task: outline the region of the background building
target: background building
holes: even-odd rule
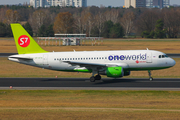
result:
[[[135,5],[136,0],[125,0],[124,4],[125,2],[125,8],[129,8],[131,6],[135,8],[136,8],[136,3]]]
[[[74,6],[77,7],[87,7],[87,0],[73,0],[74,2]]]
[[[125,7],[128,8],[131,6],[135,7],[133,8],[140,7],[155,8],[160,8],[169,7],[170,1],[171,0],[125,0]]]
[[[146,7],[146,0],[136,0],[136,7]]]
[[[87,7],[87,0],[30,0],[30,5],[34,7],[34,8],[43,7],[58,6],[64,7],[67,6],[83,7]]]

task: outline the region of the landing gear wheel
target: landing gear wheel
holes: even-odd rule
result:
[[[149,75],[149,80],[152,81],[153,81],[153,77],[150,76],[152,75],[150,70],[148,71]]]
[[[95,82],[95,77],[93,76],[91,77],[90,78],[90,82]]]
[[[95,78],[95,80],[101,80],[101,76],[100,75],[96,75]]]
[[[153,81],[153,78],[151,77],[148,79],[151,81]]]

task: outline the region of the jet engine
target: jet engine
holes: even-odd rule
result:
[[[124,72],[122,67],[107,67],[105,71],[104,71],[98,73],[102,75],[107,75],[107,77],[111,77],[115,78],[122,77],[124,76]]]

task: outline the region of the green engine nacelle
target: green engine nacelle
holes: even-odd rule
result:
[[[124,72],[122,67],[107,67],[106,69],[106,73],[107,77],[115,77],[113,78],[123,77],[124,76]]]

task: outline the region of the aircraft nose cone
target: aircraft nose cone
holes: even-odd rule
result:
[[[173,66],[177,63],[175,62],[177,61],[173,60]]]
[[[171,62],[171,66],[174,66],[176,63],[176,61],[172,59]]]

